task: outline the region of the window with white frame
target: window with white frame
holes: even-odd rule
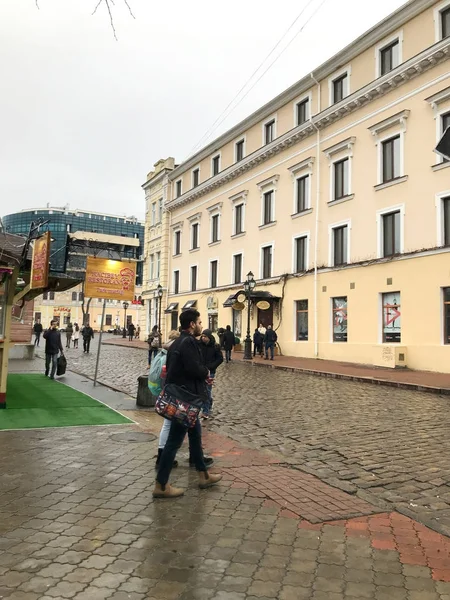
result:
[[[200,168],[198,167],[192,171],[192,187],[194,188],[198,186],[200,182]]]
[[[404,205],[398,205],[377,211],[378,258],[391,257],[403,253],[404,241],[403,243],[404,217]]]
[[[180,272],[179,270],[175,270],[173,273],[173,292],[174,294],[178,294],[180,290]]]
[[[330,105],[336,104],[341,101],[350,94],[350,69],[349,67],[345,69],[329,78],[329,91]]]
[[[299,273],[307,271],[308,267],[308,235],[305,234],[294,238],[294,262],[293,267],[294,273]]]
[[[295,183],[295,214],[301,213],[310,208],[310,176],[311,175],[307,174],[300,177],[296,178]]]
[[[210,261],[210,288],[216,288],[218,285],[218,260],[214,260]]]
[[[234,210],[234,235],[238,235],[244,233],[245,229],[244,228],[244,203],[240,203],[235,205]]]
[[[404,174],[404,138],[406,131],[406,126],[410,111],[405,110],[396,114],[369,128],[376,141],[377,147],[377,159],[378,163],[377,172],[378,185],[384,187],[385,184],[400,183],[407,180]]]
[[[353,148],[356,138],[351,137],[328,148],[324,152],[329,160],[330,168],[330,202],[341,200],[352,196],[351,181]]]
[[[303,99],[296,103],[295,108],[295,112],[296,120],[295,122],[297,126],[301,125],[308,121],[310,117],[310,98],[308,97]]]
[[[178,230],[174,231],[174,256],[177,256],[181,254],[181,230]]]
[[[446,193],[448,194],[441,195],[437,197],[438,221],[438,245],[443,246],[450,246],[450,192]]]
[[[197,289],[197,283],[198,269],[197,265],[195,265],[190,267],[190,290],[192,291],[196,291]]]
[[[155,256],[156,255],[152,254],[150,256],[150,261],[149,276],[151,280],[153,280],[155,276]]]
[[[163,200],[161,197],[158,201],[158,222],[160,223],[162,222],[163,212]]]
[[[348,157],[337,161],[333,163],[333,193],[332,200],[338,200],[343,198],[349,195],[349,165],[350,161]]]
[[[244,159],[245,153],[245,139],[242,139],[235,143],[235,162],[239,162]]]
[[[157,252],[156,255],[156,278],[158,278],[160,277],[161,265],[161,252]]]
[[[211,165],[211,172],[212,176],[215,176],[219,174],[220,170],[220,153],[212,158]]]
[[[182,194],[182,180],[180,179],[181,180],[177,180],[175,185],[176,189],[176,197],[180,197]]]
[[[382,164],[382,183],[386,183],[398,178],[401,177],[401,138],[400,134],[381,142]]]
[[[330,245],[331,243],[330,250],[331,258],[330,262],[331,266],[341,266],[349,263],[349,222],[330,226],[331,234]]]
[[[261,247],[261,278],[266,279],[271,278],[273,273],[273,245],[272,244]]]
[[[262,225],[266,225],[274,222],[274,190],[270,190],[263,193],[263,206],[262,210],[263,212],[263,216]]]
[[[436,144],[438,144],[446,130],[450,125],[450,87],[446,87],[430,97],[426,98],[426,102],[428,102],[433,110],[436,123]],[[446,158],[436,153],[436,165],[449,162]]]
[[[151,224],[154,225],[156,224],[156,202],[153,202],[151,206]]]
[[[191,224],[191,250],[195,250],[199,248],[199,228],[200,226],[198,222]]]
[[[233,282],[234,284],[238,284],[242,282],[243,257],[242,253],[238,253],[240,254],[235,254],[233,257]]]
[[[296,341],[308,341],[308,300],[301,300],[296,302]]]
[[[450,2],[447,0],[439,4],[435,9],[435,19],[436,37],[436,41],[439,41],[445,39],[450,36]]]
[[[450,126],[450,111],[444,113],[440,115],[440,129],[441,137]],[[442,156],[440,156],[440,162],[449,162],[449,160]]]
[[[380,77],[390,72],[402,63],[403,30],[389,38],[384,40],[375,48],[376,56],[376,66],[377,68],[376,77]]]
[[[272,119],[265,123],[264,124],[263,128],[264,138],[264,143],[265,145],[269,144],[274,141],[274,140],[276,136],[276,120],[277,119],[273,118]]]
[[[220,214],[216,214],[211,216],[211,243],[215,243],[219,241],[220,239]]]

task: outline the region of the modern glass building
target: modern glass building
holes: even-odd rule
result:
[[[126,217],[108,214],[76,210],[72,210],[67,206],[62,208],[46,207],[48,208],[27,209],[20,212],[7,215],[2,218],[4,227],[7,232],[22,235],[28,234],[31,223],[40,220],[49,221],[48,225],[43,226],[42,231],[50,230],[52,238],[50,264],[50,271],[60,273],[65,271],[68,255],[70,235],[78,232],[95,233],[118,237],[139,239],[139,246],[127,246],[126,242],[120,248],[120,258],[128,258],[137,260],[137,286],[142,285],[143,265],[142,259],[144,252],[144,224],[133,217]]]

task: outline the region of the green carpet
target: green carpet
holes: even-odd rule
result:
[[[0,430],[34,428],[117,424],[130,423],[130,420],[94,399],[62,383],[50,380],[41,374],[9,374],[7,384],[7,408],[0,411]]]

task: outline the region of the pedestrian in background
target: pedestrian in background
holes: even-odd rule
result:
[[[72,337],[74,348],[78,348],[79,339],[80,335],[80,329],[78,324],[76,322],[74,325],[74,331]]]
[[[260,323],[258,330],[263,337],[263,339],[265,335],[267,330],[266,329],[262,323]]]
[[[58,323],[55,319],[50,322],[50,328],[45,331],[43,335],[46,342],[45,347],[45,374],[46,378],[50,373],[50,379],[54,380],[57,367],[58,354],[64,355],[60,332],[58,330]],[[49,369],[51,364],[51,370]]]
[[[263,355],[263,343],[264,337],[260,332],[258,328],[256,328],[253,337],[253,345],[254,343],[253,356],[255,357],[257,353],[258,353],[261,358]]]
[[[73,330],[73,326],[70,321],[66,326],[65,330],[66,336],[66,349],[70,349],[71,343],[72,338],[74,329]]]
[[[158,330],[158,326],[156,324],[152,330],[147,340],[147,342],[149,345],[148,364],[150,369],[150,367],[153,356],[157,356],[156,355],[160,346],[160,340],[161,336]]]
[[[212,410],[213,402],[212,391],[214,378],[215,378],[217,368],[223,363],[223,355],[219,345],[216,342],[211,330],[205,329],[202,334],[200,346],[204,361],[209,371],[209,377],[207,386],[208,398],[208,402],[205,403],[203,410],[203,418],[208,419]]]
[[[132,341],[133,341],[135,334],[136,328],[132,321],[131,321],[128,326],[128,335],[130,343]]]
[[[139,325],[138,325],[136,329],[135,338],[139,340],[140,338],[140,333],[141,329]]]
[[[231,355],[232,351],[235,346],[235,335],[231,330],[231,326],[227,325],[223,338],[223,345],[225,352],[226,361],[227,363],[231,361]]]
[[[40,343],[40,338],[43,331],[43,327],[39,320],[36,320],[35,324],[34,325],[33,330],[35,337],[35,346],[39,347]]]
[[[277,333],[273,330],[271,325],[268,325],[266,333],[264,338],[265,350],[265,360],[269,360],[269,349],[271,355],[270,359],[274,361],[274,351],[275,345],[277,341]]]
[[[95,338],[94,337],[94,332],[92,328],[89,323],[88,321],[83,328],[82,332],[83,342],[83,349],[84,353],[89,353],[90,349],[90,345],[91,339]]]

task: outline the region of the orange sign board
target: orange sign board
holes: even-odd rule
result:
[[[49,259],[50,255],[50,232],[48,231],[35,241],[33,251],[32,266],[30,284],[31,289],[47,288],[48,284]]]
[[[94,297],[106,299],[114,299],[126,301],[134,301],[136,272],[136,263],[132,263],[88,256],[85,281],[85,288],[84,293],[85,297]]]

